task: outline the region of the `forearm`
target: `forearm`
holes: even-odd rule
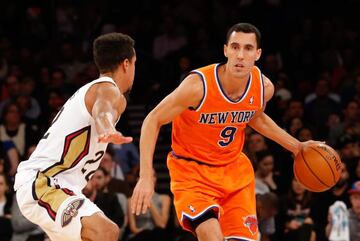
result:
[[[104,134],[110,131],[114,131],[115,129],[115,122],[117,118],[116,115],[115,111],[112,106],[110,102],[101,100],[97,100],[94,104],[92,111],[92,115],[94,119],[96,128],[99,135]]]
[[[141,129],[140,144],[140,177],[153,177],[153,157],[156,143],[159,132],[161,126],[155,119],[151,113],[145,118]]]
[[[299,151],[300,142],[295,138],[290,135],[276,124],[271,118],[264,113],[261,114],[249,123],[250,126],[258,132],[268,138],[276,142],[282,146],[286,149],[295,154]]]

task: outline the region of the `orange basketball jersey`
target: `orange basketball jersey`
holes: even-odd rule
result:
[[[173,120],[172,141],[173,155],[183,158],[187,158],[211,165],[225,165],[234,161],[240,157],[244,142],[246,125],[254,116],[257,111],[262,110],[264,103],[264,85],[261,72],[259,68],[254,66],[243,93],[241,97],[235,101],[230,99],[224,92],[218,77],[218,69],[221,64],[213,64],[193,71],[189,74],[198,74],[203,81],[204,95],[199,105],[195,110],[187,109]]]

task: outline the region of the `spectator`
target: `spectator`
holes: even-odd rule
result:
[[[306,104],[305,108],[306,112],[306,116],[307,122],[312,123],[318,131],[318,137],[322,139],[326,139],[328,135],[328,130],[324,124],[328,118],[331,113],[338,113],[340,110],[340,99],[338,95],[334,96],[334,95],[330,93],[329,85],[328,81],[324,79],[320,79],[317,83],[315,88],[315,92],[306,98],[305,102]]]
[[[360,227],[360,181],[358,181],[353,184],[351,189],[349,190],[350,200],[352,208],[349,211],[350,237],[350,241],[356,241],[360,240],[360,231],[359,233]]]
[[[6,78],[6,79],[4,87],[5,87],[5,96],[7,96],[7,98],[1,101],[0,104],[0,116],[3,116],[3,113],[5,106],[12,102],[15,102],[20,93],[20,84],[19,79],[15,76],[11,75]]]
[[[343,111],[343,119],[338,123],[330,128],[329,133],[329,143],[334,145],[336,144],[336,140],[343,134],[347,126],[348,127],[353,126],[357,123],[359,122],[360,113],[359,108],[359,103],[353,100],[354,101],[349,101],[346,105],[345,109]]]
[[[14,177],[19,163],[19,155],[17,150],[15,146],[12,141],[8,140],[9,141],[0,141],[0,159],[4,166],[4,170],[0,170],[0,174],[2,172],[8,173],[9,177]]]
[[[291,188],[287,196],[283,201],[281,207],[280,218],[281,222],[284,227],[284,232],[283,234],[284,240],[301,241],[316,241],[316,235],[313,229],[313,221],[310,216],[311,200],[311,193],[308,191],[294,178],[292,182]]]
[[[276,213],[277,215],[278,209],[278,199],[277,195],[271,192],[266,193],[262,194],[257,194],[256,197],[256,204],[258,220],[259,229],[261,237],[260,241],[267,241],[272,240],[271,237],[273,237],[276,231],[275,218]]]
[[[0,233],[0,241],[10,241],[10,240],[12,236],[11,217],[11,201],[9,193],[9,188],[6,175],[4,173],[0,173],[0,228],[1,226]]]
[[[179,33],[176,23],[174,18],[170,16],[166,16],[163,21],[163,33],[155,37],[153,45],[153,55],[155,59],[160,60],[164,59],[165,58],[172,53],[173,53],[179,50],[187,44],[187,40],[186,37]]]
[[[336,241],[331,237],[334,236],[338,237],[338,238],[342,237],[342,240],[347,241],[356,241],[360,240],[360,231],[359,233],[360,227],[360,181],[355,181],[352,185],[348,192],[351,204],[351,206],[345,214],[346,214],[345,220],[341,221],[343,222],[338,224],[340,225],[337,230],[333,230],[334,226],[334,218],[332,213],[329,209],[329,214],[328,221],[329,221],[326,227],[326,234],[330,241]],[[349,224],[348,229],[345,228],[348,227],[343,225]],[[337,241],[341,239],[336,239]],[[342,234],[342,236],[339,235]],[[335,217],[338,218],[340,217]]]
[[[98,206],[104,213],[107,217],[117,224],[120,229],[121,229],[125,221],[125,216],[121,206],[117,197],[115,194],[105,192],[106,176],[110,174],[104,169],[100,167],[94,174],[83,190],[83,194]]]
[[[246,146],[245,150],[246,154],[254,165],[256,165],[254,163],[256,159],[256,154],[254,153],[261,151],[268,150],[268,145],[267,145],[265,137],[256,132],[251,132],[248,136],[246,143]]]
[[[145,214],[141,214],[137,216],[130,211],[130,205],[128,205],[129,225],[130,232],[131,232],[129,241],[140,241],[144,240],[151,241],[156,241],[160,240],[166,241],[167,237],[165,229],[169,218],[170,212],[171,201],[169,196],[164,194],[161,195],[155,192],[153,196],[152,201],[150,207]],[[154,169],[154,181],[156,184],[156,174]]]
[[[12,227],[13,229],[13,233],[11,241],[43,241],[45,236],[44,233],[40,227],[34,224],[24,217],[20,211],[16,199],[16,195],[14,195],[11,210],[12,215],[11,220]]]
[[[275,172],[274,174],[274,158],[271,152],[267,150],[263,150],[265,151],[260,151],[255,153],[256,159],[256,168],[255,177],[256,189],[264,189],[264,184],[270,191],[278,193],[279,186],[277,182],[277,176]]]
[[[100,167],[106,171],[105,176],[105,181],[103,189],[106,192],[119,194],[120,193],[126,196],[126,197],[130,197],[132,192],[130,185],[123,179],[123,174],[121,169],[118,164],[114,161],[113,157],[113,153],[111,148],[108,148],[103,157],[100,163]],[[126,212],[126,210],[123,211]]]
[[[314,134],[314,130],[313,132],[312,128],[305,126],[304,126],[298,130],[296,136],[299,140],[304,142],[310,140],[316,139]]]
[[[328,210],[331,205],[336,201],[340,201],[344,202],[348,207],[350,204],[349,198],[347,194],[347,191],[349,187],[349,173],[347,167],[345,163],[343,163],[342,166],[340,178],[334,187],[327,191],[320,193],[316,193],[313,198],[313,203],[311,213],[311,215],[314,221],[316,234],[318,241],[323,241],[327,240],[325,236],[325,229],[327,222]]]
[[[138,150],[134,144],[135,143],[128,143],[124,144],[118,145],[111,144],[113,145],[109,145],[113,148],[114,152],[114,156],[113,156],[116,162],[120,164],[121,169],[125,176],[125,179],[132,187],[135,186],[139,171],[140,165],[139,151]]]
[[[37,126],[25,123],[21,119],[20,111],[18,105],[14,103],[9,103],[4,109],[2,119],[3,123],[0,127],[0,141],[7,141],[11,140],[15,144],[16,148],[20,155],[22,160],[24,160],[26,153],[26,151],[30,146],[35,145],[39,138]]]

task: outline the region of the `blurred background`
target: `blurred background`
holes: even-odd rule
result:
[[[40,228],[30,223],[22,216],[17,207],[12,185],[18,163],[28,158],[60,108],[77,89],[88,82],[98,78],[98,73],[92,59],[92,42],[98,35],[115,31],[128,34],[136,40],[137,61],[135,81],[126,112],[122,116],[117,128],[125,134],[134,136],[134,143],[127,145],[112,145],[101,163],[101,167],[84,191],[122,230],[122,240],[165,240],[197,240],[188,233],[181,231],[175,218],[169,188],[169,177],[166,165],[166,155],[170,149],[171,125],[164,126],[161,131],[154,159],[154,165],[157,182],[154,203],[158,210],[166,210],[161,223],[154,222],[151,211],[140,219],[128,214],[127,200],[138,176],[139,162],[138,144],[141,124],[147,113],[164,97],[176,87],[190,70],[206,65],[224,61],[223,46],[227,29],[237,22],[249,22],[258,27],[262,34],[262,56],[257,64],[263,72],[275,85],[275,95],[267,106],[266,113],[292,135],[303,141],[311,139],[324,140],[339,152],[344,163],[340,181],[335,187],[325,193],[310,193],[297,183],[292,174],[293,157],[281,147],[259,135],[251,129],[247,130],[247,142],[244,150],[251,159],[256,171],[259,228],[262,235],[261,240],[286,240],[291,241],[328,240],[332,227],[328,225],[328,209],[335,201],[342,200],[350,211],[350,233],[360,233],[360,198],[356,201],[348,191],[356,181],[360,180],[360,156],[359,141],[360,133],[359,110],[360,101],[359,20],[360,0],[331,1],[249,0],[185,0],[163,1],[77,0],[17,1],[1,0],[0,5],[1,12],[0,19],[0,240],[33,241],[47,239]],[[360,241],[360,236],[351,236],[351,241]]]

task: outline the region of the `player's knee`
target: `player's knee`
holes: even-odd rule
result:
[[[83,223],[83,227],[81,235],[83,240],[100,241],[117,241],[119,237],[120,233],[120,229],[119,228],[116,224],[109,220],[102,220],[101,218],[101,221],[91,223],[91,224],[87,221],[85,226]]]
[[[100,233],[100,239],[98,240],[106,240],[117,241],[120,235],[120,230],[118,226],[114,223],[110,223],[103,228],[103,233]],[[105,237],[104,235],[105,233]]]
[[[206,241],[204,240],[211,241],[223,241],[224,239],[218,220],[214,218],[213,218],[206,220],[198,225],[195,230],[196,233],[199,240],[202,241]]]

